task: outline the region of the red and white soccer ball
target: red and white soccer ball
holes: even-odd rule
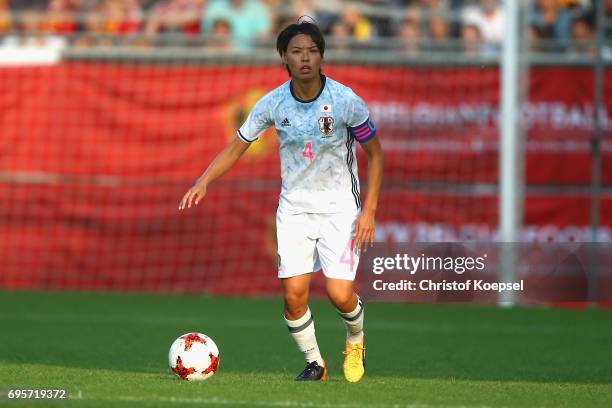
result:
[[[208,379],[217,371],[219,363],[219,351],[217,346],[211,338],[201,333],[194,332],[187,333],[177,338],[172,344],[169,351],[169,363],[172,370],[179,378],[189,381],[202,381]]]

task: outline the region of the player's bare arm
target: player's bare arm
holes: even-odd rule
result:
[[[378,137],[372,139],[360,145],[365,152],[368,160],[367,175],[367,183],[368,187],[365,201],[361,212],[356,221],[355,230],[355,247],[364,250],[368,245],[372,245],[374,240],[375,220],[375,216],[382,179],[384,161],[382,149]]]
[[[194,185],[187,192],[183,197],[179,206],[179,210],[186,208],[190,208],[192,204],[197,205],[203,199],[206,194],[208,185],[229,170],[244,153],[248,149],[249,144],[236,137],[233,141],[224,148],[215,158],[204,173],[196,181]]]

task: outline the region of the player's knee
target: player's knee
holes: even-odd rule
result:
[[[350,306],[353,301],[354,301],[353,297],[354,295],[352,290],[337,289],[327,288],[327,294],[331,302],[338,308],[342,310]]]
[[[306,313],[307,307],[307,292],[286,292],[284,296],[285,310],[285,314],[288,319],[293,320],[298,319]]]

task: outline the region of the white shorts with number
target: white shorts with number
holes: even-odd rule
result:
[[[278,278],[285,278],[323,270],[324,275],[329,278],[351,280],[355,279],[360,254],[355,250],[353,237],[354,233],[355,221],[359,213],[358,209],[341,213],[329,214],[314,214],[310,213],[290,214],[284,213],[280,208],[277,212],[276,221],[278,248]]]

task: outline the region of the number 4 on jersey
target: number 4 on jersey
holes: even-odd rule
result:
[[[351,272],[354,268],[355,264],[355,245],[354,239],[351,238],[348,243],[343,252],[340,259],[340,263],[349,265]]]
[[[313,163],[314,161],[314,156],[312,146],[312,142],[310,141],[306,141],[305,144],[304,148],[302,152],[302,156],[309,159],[310,163]]]

